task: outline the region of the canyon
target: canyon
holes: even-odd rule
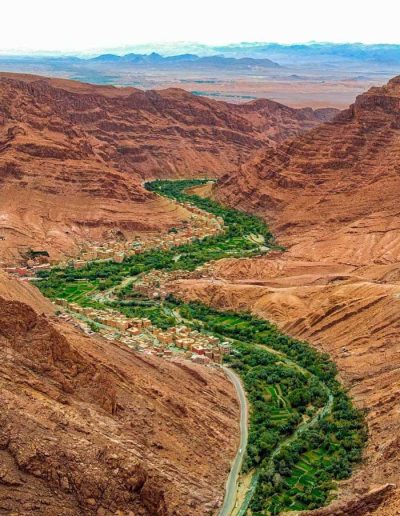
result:
[[[399,275],[399,213],[397,203],[399,189],[400,79],[395,77],[385,86],[371,89],[357,99],[354,105],[342,112],[332,121],[301,136],[282,144],[272,151],[261,152],[241,168],[237,174],[224,176],[211,193],[222,202],[265,217],[285,251],[256,259],[226,260],[215,264],[211,280],[182,280],[172,287],[185,295],[185,299],[197,299],[221,308],[240,310],[250,309],[254,313],[273,321],[286,333],[308,341],[331,355],[338,366],[341,378],[358,406],[365,411],[369,430],[369,440],[363,463],[350,480],[342,483],[340,499],[327,509],[318,510],[315,514],[398,514],[398,491],[394,490],[399,481],[399,442],[400,420],[398,406],[399,364],[399,334],[398,305],[400,292]]]
[[[198,97],[174,89],[157,92],[81,84],[57,79],[1,74],[0,79],[0,235],[0,256],[6,264],[20,261],[22,248],[48,249],[53,260],[75,255],[83,242],[116,238],[116,229],[127,239],[136,234],[165,232],[189,219],[190,212],[145,190],[142,183],[147,178],[218,177],[217,184],[195,189],[196,193],[210,195],[221,203],[263,216],[285,250],[257,258],[227,259],[213,263],[208,277],[181,279],[168,284],[169,291],[187,300],[197,300],[221,309],[247,310],[277,323],[284,333],[306,340],[333,357],[342,379],[356,403],[366,414],[370,438],[364,460],[351,478],[341,483],[338,501],[312,514],[396,514],[398,504],[400,415],[398,410],[399,352],[398,302],[400,298],[398,193],[399,187],[400,78],[362,94],[350,108],[338,114],[331,110],[291,109],[265,99],[235,106]],[[217,509],[238,439],[239,411],[234,388],[220,371],[162,361],[155,357],[140,358],[124,346],[83,335],[54,316],[54,308],[31,286],[0,275],[1,328],[0,333],[2,404],[6,408],[0,419],[0,508],[7,513],[16,499],[25,512],[108,514],[206,514]]]
[[[30,283],[17,281],[1,273],[0,283],[1,325],[1,435],[0,508],[5,514],[17,508],[24,513],[103,514],[119,513],[188,515],[212,513],[222,503],[224,483],[239,440],[239,409],[234,387],[221,371],[200,366],[166,362],[154,356],[141,357],[121,344],[90,336],[55,316],[55,309]],[[44,250],[52,263],[75,255],[88,243],[131,239],[136,235],[157,235],[190,220],[191,212],[147,191],[142,186],[144,177],[208,173],[213,178],[249,156],[252,151],[313,127],[335,114],[333,110],[294,110],[266,100],[233,109],[227,104],[198,98],[178,90],[155,92],[95,86],[31,76],[2,74],[0,80],[0,197],[1,201],[0,254],[4,266],[25,263],[27,250]]]
[[[188,214],[174,210],[174,206],[155,198],[142,188],[142,179],[152,177],[217,177],[233,169],[255,150],[278,142],[311,128],[332,117],[337,110],[293,109],[265,99],[237,106],[198,97],[177,89],[145,92],[134,88],[118,88],[111,86],[98,86],[59,79],[48,79],[37,76],[1,73],[0,78],[0,202],[1,206],[0,233],[6,240],[0,242],[0,257],[7,263],[16,263],[22,251],[30,247],[46,249],[54,259],[76,254],[80,244],[88,240],[106,240],[112,238],[115,225],[126,236],[171,228]]]

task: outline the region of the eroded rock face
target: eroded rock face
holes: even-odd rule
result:
[[[277,323],[285,332],[308,341],[331,354],[339,368],[340,374],[359,407],[365,409],[369,431],[369,440],[364,462],[349,481],[343,483],[338,505],[320,514],[380,514],[380,503],[385,515],[397,514],[399,496],[397,488],[385,488],[386,484],[400,485],[400,423],[399,400],[400,370],[400,330],[399,317],[400,281],[400,221],[398,205],[400,190],[400,80],[396,77],[387,86],[372,89],[357,99],[356,103],[331,122],[255,157],[234,176],[223,178],[214,193],[220,201],[258,213],[270,223],[279,243],[286,245],[287,251],[256,259],[224,260],[214,267],[214,280],[183,280],[172,287],[187,298],[196,298],[223,308],[248,309]]]
[[[273,144],[319,124],[326,116],[332,117],[331,110],[292,109],[270,101],[258,101],[238,106],[194,96],[182,90],[144,91],[133,88],[97,86],[71,81],[5,73],[0,75],[0,235],[5,236],[7,241],[0,241],[0,257],[11,263],[18,261],[21,248],[45,248],[54,259],[76,254],[80,244],[88,240],[102,241],[111,229],[119,229],[129,238],[142,232],[157,231],[175,226],[186,216],[173,205],[150,194],[142,186],[143,178],[166,177],[214,177],[234,169],[256,149]]]
[[[293,109],[269,100],[259,100],[240,105],[230,104],[192,95],[180,89],[144,91],[133,88],[120,88],[90,85],[69,81],[14,74],[0,74],[0,109],[2,130],[1,144],[3,152],[15,149],[20,156],[61,160],[94,160],[93,166],[106,162],[121,171],[136,172],[145,177],[192,176],[197,177],[202,174],[213,176],[232,170],[252,152],[268,143],[276,143],[309,129],[332,117],[336,111],[332,109]],[[99,193],[110,185],[99,185]]]
[[[107,515],[115,514],[162,515],[202,515],[212,513],[220,502],[227,473],[239,439],[238,406],[234,388],[221,372],[198,366],[185,366],[135,354],[126,347],[84,336],[70,327],[60,323],[51,315],[40,315],[26,303],[0,298],[0,512],[20,514]],[[17,285],[18,296],[24,298],[24,291]]]
[[[385,244],[386,230],[391,233],[397,211],[396,200],[399,184],[399,120],[400,80],[395,78],[382,88],[374,88],[357,98],[356,103],[347,110],[340,113],[334,120],[280,146],[275,150],[262,151],[241,168],[240,172],[225,176],[221,179],[217,195],[221,200],[236,203],[265,215],[275,223],[275,227],[288,241],[292,234],[297,236],[289,241],[293,247],[302,236],[302,230],[318,230],[324,224],[326,231],[325,238],[314,239],[313,252],[324,258],[325,246],[336,247],[336,256],[351,263],[371,263],[371,257],[384,263],[393,259],[396,251]],[[354,240],[360,238],[363,233],[365,242],[358,241],[360,250],[354,256]],[[378,207],[382,207],[384,214],[380,220]]]

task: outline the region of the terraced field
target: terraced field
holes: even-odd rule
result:
[[[135,279],[154,269],[167,271],[196,269],[209,261],[231,256],[253,256],[265,252],[274,245],[271,233],[260,219],[235,210],[225,208],[215,202],[185,193],[188,188],[205,182],[200,180],[180,181],[157,181],[148,185],[148,189],[182,203],[189,203],[224,219],[225,232],[164,251],[156,249],[126,258],[122,263],[108,262],[93,262],[76,271],[73,267],[57,268],[43,273],[38,285],[44,294],[51,298],[61,298],[97,308],[111,307],[130,317],[149,317],[154,325],[163,328],[178,325],[182,320],[193,329],[231,340],[234,352],[226,358],[226,363],[241,376],[250,404],[250,418],[249,439],[243,471],[254,473],[251,491],[244,502],[240,513],[245,514],[250,506],[253,515],[278,514],[286,510],[312,509],[326,504],[333,495],[336,481],[348,477],[361,456],[366,437],[362,416],[356,409],[336,378],[336,369],[328,355],[320,353],[307,344],[284,335],[271,323],[246,313],[221,312],[201,304],[186,302],[168,295],[167,299],[150,299],[135,291]],[[113,296],[105,296],[103,285],[105,280]]]

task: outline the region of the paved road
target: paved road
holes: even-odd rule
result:
[[[272,467],[274,457],[285,447],[287,446],[299,436],[307,430],[315,426],[319,421],[330,413],[332,409],[334,400],[333,396],[330,390],[326,387],[328,395],[328,399],[326,404],[316,412],[316,414],[308,421],[301,423],[293,434],[292,434],[286,439],[280,442],[271,455],[268,463],[269,467]],[[239,510],[238,515],[241,516],[246,514],[249,505],[256,488],[258,481],[258,474],[256,473],[251,484],[250,488],[247,493]],[[289,365],[293,366],[307,376],[313,376],[308,371],[289,359],[285,359],[285,362]],[[257,345],[261,348],[266,346]]]
[[[242,450],[241,457],[239,452],[233,465],[226,486],[224,503],[218,516],[230,516],[235,507],[238,475],[240,471],[245,447],[241,444],[240,450]],[[285,447],[306,430],[312,427],[332,410],[333,402],[333,395],[327,387],[328,399],[326,405],[318,410],[314,416],[308,421],[301,423],[294,433],[278,445],[272,454],[269,461],[269,465],[272,465],[274,457]],[[231,369],[224,367],[224,369],[236,387],[242,408],[242,400],[240,394],[242,393],[246,405],[245,420],[243,420],[243,409],[241,412],[241,435],[242,433],[242,425],[246,423],[246,444],[247,442],[247,416],[248,412],[246,399],[240,379]],[[313,375],[310,372],[289,359],[282,353],[271,348],[265,345],[255,344],[256,347],[266,350],[281,357],[283,361],[290,367],[295,368],[308,377]],[[249,490],[239,510],[239,515],[244,515],[250,502],[258,481],[258,476],[256,472]],[[240,460],[240,465],[238,466],[237,460]]]
[[[230,472],[226,485],[224,501],[218,516],[230,516],[235,506],[238,486],[238,478],[241,470],[243,459],[246,449],[248,437],[248,406],[246,396],[240,378],[229,368],[222,366],[223,369],[236,388],[240,405],[240,443],[238,451]]]

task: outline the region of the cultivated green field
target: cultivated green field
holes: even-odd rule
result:
[[[273,238],[264,222],[255,217],[236,210],[225,208],[213,201],[184,193],[188,187],[204,184],[202,180],[156,181],[147,185],[149,190],[181,202],[192,204],[223,218],[226,228],[224,233],[192,242],[166,251],[155,249],[125,259],[123,263],[105,262],[93,262],[78,270],[70,266],[65,269],[57,268],[42,273],[38,286],[49,298],[63,298],[83,305],[99,308],[113,307],[128,316],[150,318],[154,325],[163,328],[177,325],[182,319],[194,329],[232,340],[234,352],[225,360],[242,378],[251,407],[249,437],[244,470],[257,472],[257,485],[249,506],[253,515],[276,514],[288,510],[313,509],[326,504],[333,495],[336,481],[349,477],[355,464],[360,461],[366,435],[362,414],[353,407],[351,400],[336,378],[336,368],[329,356],[318,352],[308,344],[282,334],[273,324],[247,313],[221,312],[197,303],[186,303],[170,296],[164,301],[144,298],[134,290],[134,282],[118,288],[125,278],[134,278],[151,270],[193,270],[209,261],[231,256],[254,256],[263,252],[260,247],[274,247]],[[102,296],[104,290],[116,287],[112,298]],[[174,259],[178,253],[181,259]]]

